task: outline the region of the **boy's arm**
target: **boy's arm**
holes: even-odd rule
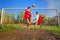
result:
[[[30,13],[30,18],[31,16],[31,11]]]
[[[43,14],[42,17],[45,18],[46,16],[47,15]]]

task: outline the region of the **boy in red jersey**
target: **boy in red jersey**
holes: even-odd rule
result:
[[[45,16],[44,14],[41,14],[38,19],[38,25],[40,25],[40,30],[42,26],[42,22]]]
[[[30,7],[26,8],[23,14],[22,20],[22,22],[25,18],[27,22],[26,21],[27,27],[28,28],[30,28],[30,25],[31,13]]]

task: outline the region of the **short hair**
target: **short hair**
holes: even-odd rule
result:
[[[28,9],[32,7],[27,7]]]
[[[35,13],[38,14],[38,12]]]
[[[37,11],[36,13],[38,13]]]

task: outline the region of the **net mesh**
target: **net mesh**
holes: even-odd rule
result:
[[[58,26],[58,16],[55,8],[54,10],[51,9],[31,9],[31,16],[32,14],[31,19],[31,24],[35,25],[33,24],[35,24],[35,19],[34,15],[35,15],[37,11],[39,15],[44,14],[47,16],[43,19],[42,25],[49,26]],[[20,22],[24,12],[24,9],[7,9],[9,10],[5,9],[4,8],[3,15],[3,24],[20,24]],[[60,16],[59,17],[60,19]],[[26,20],[25,19],[25,21],[26,21]]]

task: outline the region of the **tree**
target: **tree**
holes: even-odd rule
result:
[[[57,16],[55,16],[51,18],[48,18],[48,24],[52,26],[58,26],[58,23]]]
[[[43,20],[43,24],[46,25],[48,25],[48,18],[44,18]]]
[[[9,15],[9,23],[13,24],[15,20],[14,15],[13,13]]]
[[[9,22],[9,14],[5,12],[5,13],[3,17],[3,23],[5,24]]]
[[[23,15],[23,12],[19,12],[17,16],[17,22],[20,23],[20,21]]]

